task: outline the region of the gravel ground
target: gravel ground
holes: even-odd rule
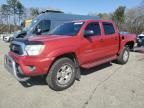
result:
[[[144,53],[141,49],[137,49],[137,52],[131,52],[129,62],[125,65],[120,65],[113,63],[109,63],[87,70],[82,70],[82,76],[80,81],[76,81],[74,85],[68,89],[60,92],[57,92],[50,89],[45,82],[41,77],[32,78],[28,84],[26,83],[21,84],[9,73],[4,69],[3,62],[3,57],[6,52],[7,54],[9,44],[5,43],[0,40],[0,108],[96,108],[94,107],[101,108],[144,108]]]

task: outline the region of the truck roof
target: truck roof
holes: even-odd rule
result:
[[[96,19],[98,20],[92,19],[88,19],[84,20],[79,20],[69,21],[72,22],[108,22],[113,23],[113,21],[112,20],[108,20]]]
[[[96,20],[100,18],[97,16],[82,15],[71,14],[61,13],[60,13],[47,12],[45,13],[39,14],[38,16],[33,19],[42,19],[40,20],[44,19],[57,20],[66,20],[64,19],[69,20],[78,20],[82,19],[80,20],[91,19],[95,19]]]

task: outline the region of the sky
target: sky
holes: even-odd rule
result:
[[[29,7],[46,8],[50,8],[59,9],[65,12],[66,13],[82,14],[84,15],[90,13],[109,13],[114,11],[118,6],[123,5],[121,6],[125,6],[128,8],[126,9],[134,7],[139,6],[142,0],[20,0],[23,4],[25,7],[29,8]],[[6,0],[0,0],[0,4],[6,3]]]

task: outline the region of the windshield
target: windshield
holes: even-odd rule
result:
[[[40,20],[36,19],[33,19],[35,20],[32,20],[31,24],[27,27],[27,30],[31,29],[35,24],[38,24],[36,23]]]
[[[39,21],[39,19],[34,19],[34,21],[33,19],[31,23],[26,29],[27,35],[30,36],[33,34],[33,30],[35,26],[35,24],[36,26]]]
[[[55,35],[66,35],[73,36],[77,34],[82,26],[84,22],[72,22],[68,23],[65,23],[57,27],[48,34]]]

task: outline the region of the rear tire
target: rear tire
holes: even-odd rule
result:
[[[51,89],[58,91],[64,90],[65,89],[71,86],[75,81],[76,70],[74,62],[70,59],[65,57],[66,58],[61,58],[55,61],[53,65],[52,65],[48,74],[46,78],[46,81]]]
[[[130,53],[129,52],[129,48],[125,47],[121,52],[119,56],[118,55],[117,63],[122,64],[126,64],[128,61]]]

